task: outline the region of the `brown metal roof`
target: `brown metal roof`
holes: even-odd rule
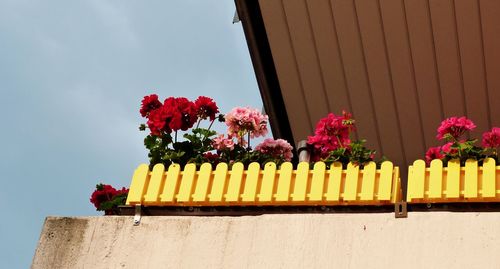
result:
[[[272,93],[278,97],[281,92],[282,104],[276,104],[287,115],[292,137],[285,137],[297,141],[304,139],[313,132],[316,122],[329,112],[340,113],[343,109],[352,112],[357,124],[359,138],[368,139],[368,145],[400,165],[407,164],[418,158],[422,158],[428,147],[438,144],[435,138],[437,125],[446,117],[466,115],[478,125],[478,134],[500,123],[500,1],[496,0],[274,0],[244,1],[236,0],[251,52],[255,51],[249,43],[267,43],[274,66],[275,74],[260,74],[256,71],[258,78],[272,80],[277,77],[278,84],[264,89],[260,83],[267,112],[272,114],[274,102],[266,102],[266,94]],[[249,26],[248,17],[241,14],[249,6],[257,10],[262,25],[256,24]],[[249,34],[248,28],[265,28],[261,36]],[[280,118],[271,119],[271,124],[285,120]],[[259,59],[253,55],[254,66]]]

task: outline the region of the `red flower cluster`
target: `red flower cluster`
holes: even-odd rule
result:
[[[456,140],[460,137],[467,131],[473,130],[476,126],[472,121],[467,118],[463,116],[464,117],[452,117],[448,118],[441,122],[441,124],[438,129],[437,139],[442,140],[448,134]]]
[[[112,201],[117,195],[127,194],[130,190],[124,187],[120,190],[116,190],[115,188],[110,185],[104,184],[98,184],[95,191],[91,194],[90,202],[99,210],[101,206],[101,204],[105,202]]]
[[[355,130],[354,121],[351,117],[351,114],[343,111],[342,116],[337,116],[330,112],[327,117],[321,119],[318,123],[316,127],[314,136],[309,136],[307,143],[313,146],[315,151],[320,152],[317,157],[322,158],[327,157],[330,152],[339,148],[348,148],[351,142],[350,139],[350,132]]]
[[[140,109],[140,113],[142,117],[146,117],[149,116],[149,113],[154,110],[161,107],[162,105],[162,103],[158,100],[158,96],[156,94],[152,94],[148,96],[143,97],[142,104]]]
[[[495,127],[489,132],[487,132],[483,133],[482,138],[482,146],[488,148],[495,148],[500,147],[500,129],[499,127]]]
[[[194,103],[183,97],[170,97],[166,99],[163,104],[159,103],[157,95],[149,95],[144,97],[140,111],[141,115],[147,118],[147,123],[152,135],[160,135],[164,133],[181,130],[185,131],[192,127],[198,118],[203,119],[208,117],[213,121],[217,112],[218,114],[218,107],[212,99],[201,95]]]
[[[197,114],[197,116],[201,119],[211,118],[209,120],[214,121],[216,117],[216,114],[220,112],[215,102],[211,98],[203,96],[199,96],[197,100],[196,99],[194,103],[196,108]]]

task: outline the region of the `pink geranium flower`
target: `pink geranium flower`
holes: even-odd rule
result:
[[[265,154],[267,154],[275,158],[281,158],[285,160],[286,161],[291,161],[293,154],[292,152],[293,148],[286,140],[280,139],[275,140],[271,138],[267,138],[263,142],[256,146],[255,150]]]
[[[476,126],[472,121],[467,118],[463,116],[464,117],[451,117],[446,119],[442,121],[437,131],[438,131],[437,138],[440,140],[445,139],[447,134],[454,138],[456,141],[460,137],[467,131],[473,130]]]
[[[249,132],[251,138],[265,136],[268,132],[267,128],[268,116],[262,114],[259,110],[246,107],[236,107],[226,114],[225,118],[225,122],[228,127],[228,134],[234,137],[238,137],[240,138]]]
[[[222,134],[217,137],[213,139],[213,144],[212,142],[213,147],[217,150],[227,150],[225,149],[233,150],[235,145],[233,140],[231,137],[227,137],[227,138]]]
[[[441,147],[441,151],[445,154],[450,155],[456,155],[458,153],[458,149],[456,148],[451,148],[451,147],[453,144],[453,142],[449,142]],[[461,143],[463,142],[465,141],[461,141]]]
[[[313,146],[316,152],[320,154],[319,158],[325,157],[332,151],[339,148],[348,148],[350,144],[350,134],[354,129],[354,120],[351,119],[351,114],[344,111],[340,117],[330,112],[325,118],[320,119],[316,127],[314,136],[309,136],[307,143]]]
[[[483,133],[482,140],[482,146],[484,147],[491,148],[495,148],[500,147],[500,128],[496,127],[495,127],[489,132],[487,132]]]
[[[426,162],[429,165],[433,159],[443,159],[445,156],[442,154],[441,149],[442,151],[441,147],[432,147],[428,149],[425,156]]]

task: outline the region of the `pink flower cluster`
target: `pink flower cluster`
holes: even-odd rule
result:
[[[212,146],[217,150],[233,150],[235,144],[232,137],[228,136],[226,139],[225,135],[222,134],[213,139]]]
[[[499,127],[495,127],[489,132],[487,132],[483,133],[482,138],[482,146],[488,148],[496,148],[500,147],[500,129]]]
[[[447,133],[456,140],[457,140],[467,131],[473,130],[476,126],[472,121],[467,118],[463,116],[464,117],[451,117],[446,119],[442,121],[437,131],[437,139],[442,140],[446,137]]]
[[[427,150],[425,158],[428,165],[433,159],[456,159],[479,158],[497,156],[494,158],[498,158],[498,147],[500,147],[500,128],[495,127],[490,131],[483,133],[482,138],[482,144],[483,148],[481,148],[474,146],[475,140],[460,140],[460,138],[466,131],[470,131],[476,128],[476,125],[469,119],[465,117],[451,117],[442,121],[438,129],[438,133],[437,138],[441,140],[445,139],[451,141],[439,147],[432,147]],[[468,151],[461,152],[463,147],[471,148],[475,151],[474,155],[469,155]],[[494,150],[485,150],[489,148]]]
[[[238,137],[240,138],[249,132],[251,138],[265,136],[268,132],[267,128],[268,116],[262,114],[259,110],[246,107],[236,107],[226,114],[225,118],[225,122],[228,127],[228,134],[233,137]]]
[[[271,138],[266,138],[263,142],[256,146],[255,150],[260,152],[271,156],[274,158],[278,158],[283,159],[286,161],[291,161],[293,154],[292,152],[293,148],[286,140],[280,139],[275,140]]]
[[[309,136],[307,143],[313,146],[315,151],[319,152],[319,157],[322,158],[327,156],[330,152],[339,148],[348,148],[350,144],[350,134],[354,129],[354,121],[351,117],[351,114],[343,111],[342,116],[337,116],[332,113],[330,113],[319,121],[316,127],[314,136]]]

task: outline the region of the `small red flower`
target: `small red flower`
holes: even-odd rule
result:
[[[441,147],[432,147],[428,149],[425,156],[426,162],[429,165],[433,159],[442,159],[445,157],[441,152]]]
[[[487,132],[483,133],[482,138],[482,146],[484,147],[491,148],[495,148],[500,147],[500,128],[496,127],[495,127],[489,132]]]
[[[197,111],[197,116],[201,119],[205,119],[208,117],[211,121],[215,120],[216,115],[219,111],[217,106],[215,102],[211,98],[203,96],[199,96],[194,102],[196,111]]]
[[[203,155],[203,157],[207,159],[207,161],[213,164],[218,164],[220,161],[220,156],[211,152],[205,152]]]
[[[161,107],[162,105],[162,103],[158,100],[158,96],[156,94],[152,94],[148,96],[144,96],[144,98],[143,98],[140,110],[140,113],[142,117],[147,117],[151,111],[152,111]]]
[[[449,142],[441,147],[441,151],[445,154],[450,155],[456,155],[458,153],[458,149],[455,148],[451,148],[451,147],[453,144],[453,142]],[[463,142],[462,140],[461,142]]]
[[[95,209],[99,209],[102,203],[107,201],[111,201],[113,196],[117,195],[118,191],[110,185],[104,184],[98,184],[95,191],[91,194],[90,202],[97,208]]]

